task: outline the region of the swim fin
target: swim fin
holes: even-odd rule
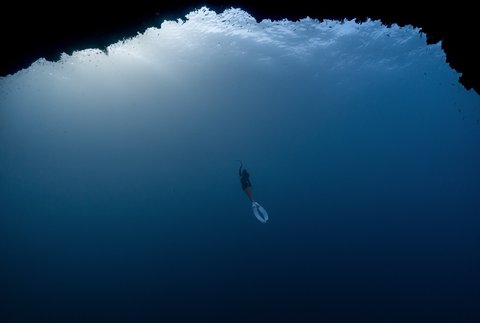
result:
[[[267,211],[258,203],[256,202],[252,202],[252,209],[255,216],[260,222],[265,223],[267,222],[269,218],[268,215]]]

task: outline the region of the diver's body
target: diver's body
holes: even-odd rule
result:
[[[250,180],[250,175],[245,168],[243,170],[243,165],[240,160],[241,164],[239,170],[239,174],[240,178],[241,186],[243,190],[246,194],[252,204],[252,211],[255,216],[260,222],[265,223],[268,221],[268,214],[266,210],[258,203],[254,200],[252,192],[252,186]]]
[[[241,164],[239,169],[239,173],[242,190],[244,191],[250,200],[251,202],[255,202],[253,198],[252,190],[251,186],[252,186],[249,178],[250,174],[248,173],[246,169],[241,169],[243,168],[243,164]]]

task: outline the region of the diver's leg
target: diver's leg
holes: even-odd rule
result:
[[[244,191],[247,195],[251,202],[254,202],[252,191],[251,187],[246,187],[244,190]]]

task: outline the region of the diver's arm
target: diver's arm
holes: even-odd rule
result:
[[[242,170],[243,164],[241,164],[239,168],[239,175],[241,178],[242,174]]]

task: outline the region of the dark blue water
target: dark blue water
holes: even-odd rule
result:
[[[42,63],[27,71],[0,80],[0,322],[365,322],[478,322],[480,298],[480,125],[480,98],[456,82],[458,76],[446,64],[439,46],[427,46],[418,31],[386,30],[380,25],[360,27],[331,23],[335,28],[309,21],[303,25],[261,25],[249,31],[260,35],[252,40],[240,25],[238,33],[208,32],[200,28],[225,23],[222,17],[200,16],[193,22],[156,36],[155,30],[124,51],[111,51],[109,56],[96,52],[66,59],[58,64]],[[250,172],[254,196],[269,212],[269,221],[263,225],[253,216],[250,203],[241,189],[238,174],[239,158]]]

